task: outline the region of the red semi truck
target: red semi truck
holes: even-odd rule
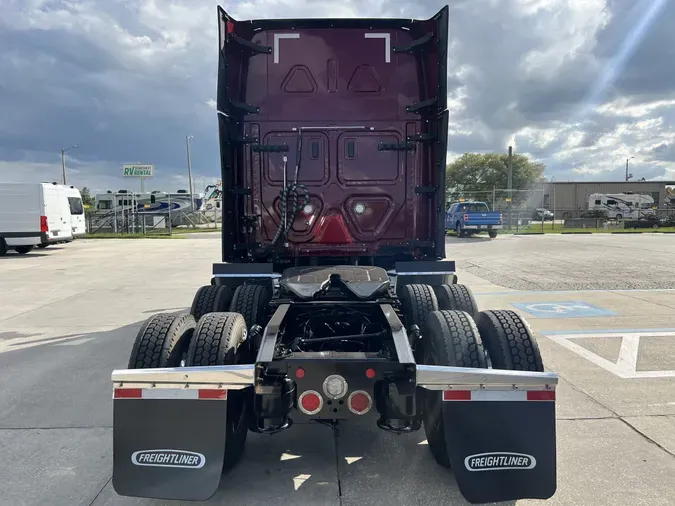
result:
[[[429,19],[274,19],[238,21],[219,8],[218,118],[223,189],[222,262],[214,265],[211,283],[200,288],[188,313],[150,316],[137,334],[126,369],[113,371],[114,488],[120,495],[186,500],[206,500],[216,492],[223,471],[239,463],[248,433],[283,433],[294,421],[339,424],[366,418],[383,430],[406,434],[424,429],[432,459],[451,469],[460,491],[472,503],[551,497],[556,490],[555,373],[545,371],[536,342],[526,321],[511,310],[479,310],[469,288],[457,283],[454,261],[445,260],[444,219],[448,113],[446,105],[448,7]]]

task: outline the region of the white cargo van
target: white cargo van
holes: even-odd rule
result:
[[[65,195],[67,198],[71,220],[72,233],[74,238],[83,237],[86,233],[86,226],[84,208],[80,191],[75,186],[64,186]]]
[[[21,255],[29,252],[36,246],[44,247],[50,244],[73,241],[73,237],[69,206],[64,186],[53,183],[0,183],[0,256],[4,256],[8,250],[14,250]]]

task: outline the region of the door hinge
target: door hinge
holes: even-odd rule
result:
[[[432,98],[424,101],[418,102],[412,105],[406,107],[406,112],[421,114],[427,110],[431,109],[437,106],[438,100],[435,96]]]

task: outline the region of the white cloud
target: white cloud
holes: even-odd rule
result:
[[[71,160],[73,181],[102,189],[117,187],[125,183],[116,175],[121,164],[132,159],[157,164],[159,184],[172,188],[182,181],[185,134],[195,134],[193,160],[196,173],[217,178],[219,167],[215,108],[217,28],[215,3],[205,0],[4,0],[0,30],[0,179],[54,179],[60,176],[59,148],[76,143],[83,147]],[[675,161],[675,136],[671,126],[675,120],[675,83],[662,76],[655,87],[653,69],[663,65],[663,48],[675,47],[675,34],[670,27],[675,19],[675,8],[665,8],[649,31],[659,35],[657,42],[642,42],[641,54],[628,62],[604,100],[580,120],[576,115],[612,53],[606,39],[634,24],[629,0],[470,0],[451,3],[448,106],[450,111],[450,159],[464,151],[505,150],[509,143],[547,163],[558,179],[592,173],[611,178],[622,157],[636,155],[635,173],[672,174]],[[447,2],[440,0],[425,0],[415,3],[398,0],[373,0],[364,4],[355,0],[222,0],[223,7],[238,20],[263,17],[382,17],[429,18]],[[649,62],[654,66],[650,72],[639,71]]]

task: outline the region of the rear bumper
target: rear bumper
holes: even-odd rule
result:
[[[41,233],[41,237],[40,244],[52,244],[64,242],[72,241],[74,237],[72,234],[65,235],[61,236],[59,231],[59,235],[50,236],[50,233]]]
[[[484,224],[479,224],[477,225],[465,225],[463,228],[467,230],[501,230],[503,227],[503,225],[494,225],[488,224],[482,225]]]
[[[8,247],[21,246],[35,246],[41,243],[41,232],[7,232],[5,233],[0,233],[0,238],[4,239]]]

